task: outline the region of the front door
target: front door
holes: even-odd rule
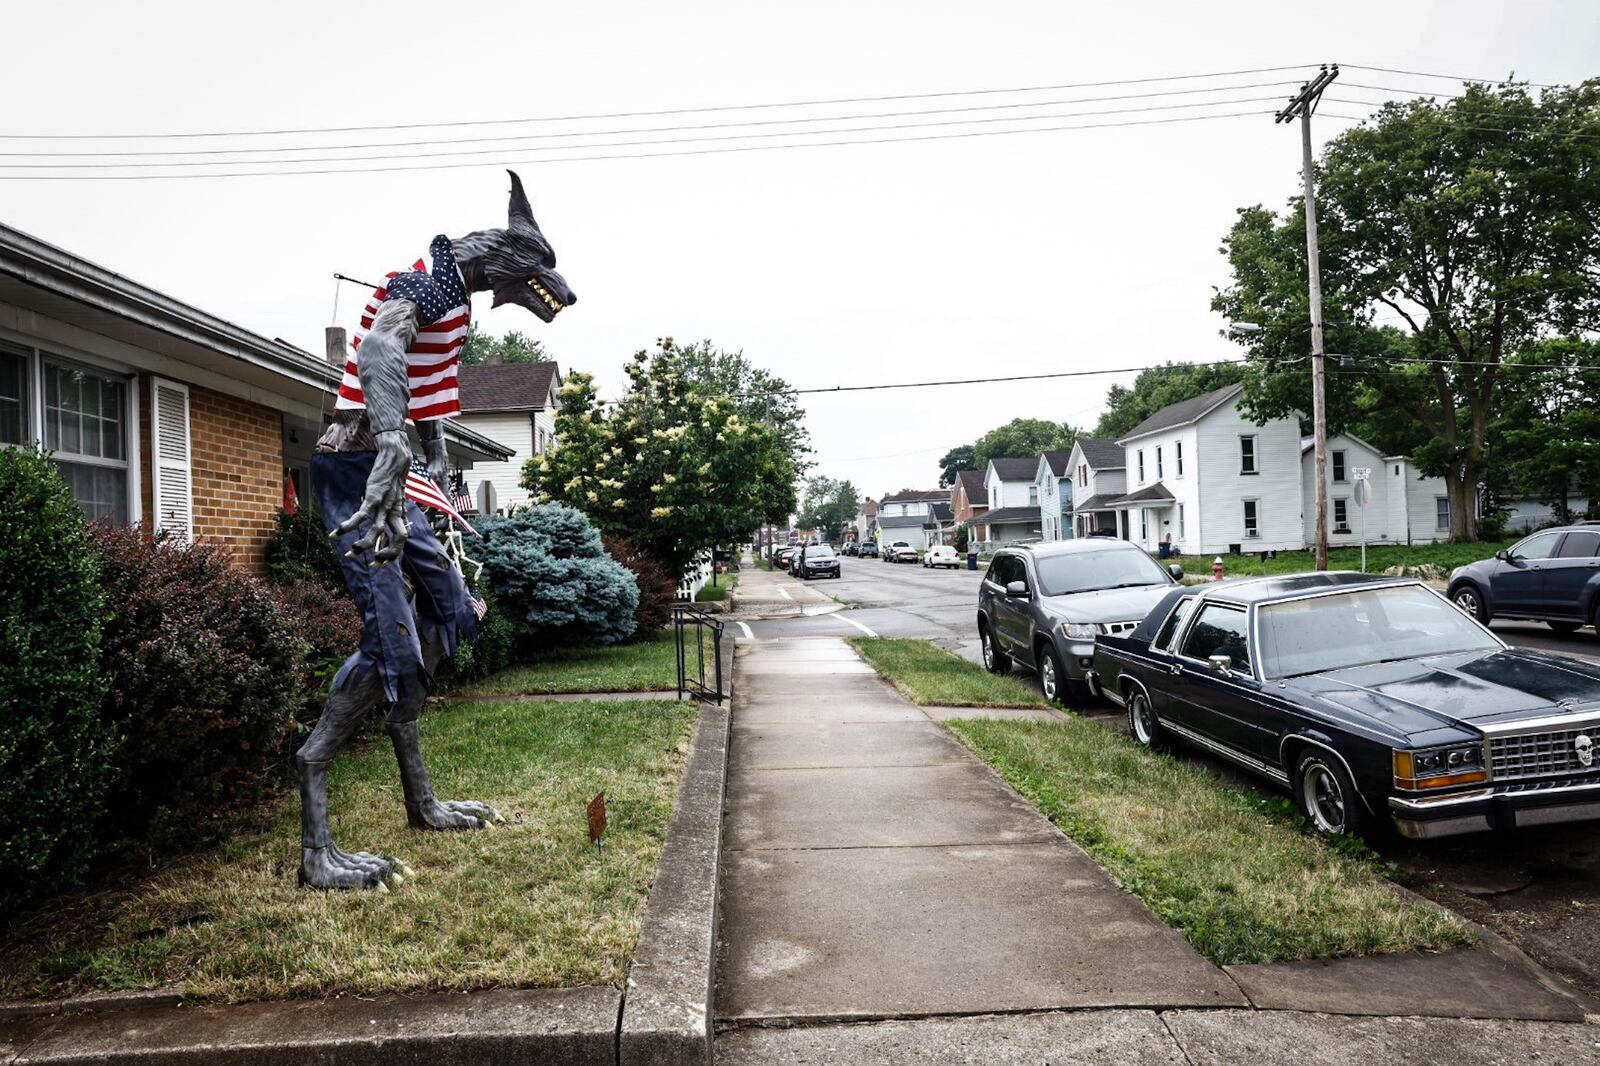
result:
[[[1545,572],[1563,534],[1557,530],[1537,534],[1524,540],[1509,550],[1507,559],[1498,562],[1491,580],[1491,595],[1494,612],[1498,614],[1542,613]]]

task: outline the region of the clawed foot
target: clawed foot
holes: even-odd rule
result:
[[[447,801],[432,800],[419,804],[407,804],[408,824],[415,829],[443,831],[448,830],[482,829],[492,824],[502,823],[506,820],[493,807],[477,801]]]
[[[402,861],[366,852],[346,853],[331,845],[319,848],[303,848],[299,880],[300,885],[327,890],[363,889],[387,892],[391,886],[398,887],[408,877],[414,876],[413,871]]]

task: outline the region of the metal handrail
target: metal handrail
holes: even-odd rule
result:
[[[680,700],[688,693],[702,700],[714,700],[719,707],[725,696],[723,681],[724,677],[722,653],[724,622],[686,603],[673,604],[672,611],[675,634],[678,692]],[[712,650],[712,686],[707,686],[706,643],[703,636],[705,630],[710,630]],[[694,633],[695,645],[694,669],[691,673],[685,638],[691,629]]]

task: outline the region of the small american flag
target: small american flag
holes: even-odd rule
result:
[[[458,512],[470,512],[476,510],[476,505],[472,495],[463,487],[457,489],[451,502]]]
[[[414,455],[405,481],[404,496],[421,506],[443,511],[476,536],[481,536],[461,515],[428,475],[426,464],[421,458]]]
[[[487,604],[485,599],[477,596],[469,596],[471,607],[476,617],[480,622],[484,619],[487,609]]]

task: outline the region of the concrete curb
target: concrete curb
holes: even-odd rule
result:
[[[621,1066],[660,1066],[711,1062],[713,1032],[710,1019],[714,982],[723,808],[728,759],[732,696],[722,705],[702,704],[627,983],[621,1018],[618,1060]]]
[[[248,1066],[343,1066],[376,1062],[444,1066],[542,1061],[607,1065],[615,1063],[617,1018],[621,997],[613,988],[585,988],[293,1001],[206,1007],[175,1007],[0,1017],[0,1060],[18,1065],[136,1062],[143,1066],[193,1066],[196,1062]]]

